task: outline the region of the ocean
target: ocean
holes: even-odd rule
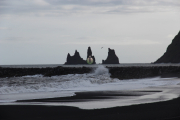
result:
[[[122,63],[120,64],[103,64],[87,65],[72,65],[56,64],[34,64],[18,65],[0,65],[0,67],[4,67],[17,68],[41,68],[52,67],[56,67],[60,66],[65,67],[98,67],[99,65],[111,67],[127,67],[138,66],[142,66],[146,67],[150,66],[154,67],[152,66],[180,66],[180,63],[173,64],[171,63],[167,63],[163,64],[165,63],[158,64],[142,63]]]

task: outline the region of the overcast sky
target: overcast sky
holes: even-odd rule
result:
[[[66,60],[67,54],[74,55],[75,50],[79,51],[82,58],[86,60],[88,46],[90,46],[97,63],[101,63],[103,59],[107,59],[108,48],[114,49],[119,59],[120,63],[148,63],[156,61],[166,50],[167,46],[171,43],[173,38],[180,31],[180,0],[0,0],[0,65],[25,64],[64,64]]]

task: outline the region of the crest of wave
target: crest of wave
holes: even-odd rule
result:
[[[41,76],[43,75],[27,76],[20,77],[4,78],[0,79],[1,83],[0,84],[0,94],[20,93],[40,92],[55,91],[68,90],[72,90],[83,89],[85,90],[91,87],[95,87],[100,85],[103,84],[115,82],[119,81],[118,79],[114,79],[110,78],[109,70],[103,66],[97,66],[99,67],[95,69],[93,73],[83,74],[71,74],[58,76],[46,77]]]
[[[106,75],[110,77],[110,74],[108,69],[101,65],[99,65],[98,68],[95,69],[94,74],[97,75]]]

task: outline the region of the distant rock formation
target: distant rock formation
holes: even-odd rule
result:
[[[102,64],[119,64],[119,59],[116,55],[114,50],[109,48],[108,47],[109,52],[108,50],[108,56],[106,60],[102,60]]]
[[[180,63],[180,30],[178,34],[179,35],[176,35],[174,39],[173,38],[172,42],[168,47],[166,51],[162,57],[161,57],[155,62],[153,63]]]
[[[93,56],[92,55],[91,47],[88,47],[87,54],[87,58],[91,57],[93,59],[93,63],[91,64],[96,64],[95,57]]]
[[[78,53],[76,49],[74,56],[70,56],[70,55],[68,52],[67,58],[67,62],[65,62],[66,65],[71,64],[87,64],[87,62],[81,58],[79,52]]]
[[[74,56],[70,56],[69,52],[67,56],[67,62],[66,60],[65,65],[70,65],[73,64],[71,65],[75,64],[73,65],[78,64],[88,64],[86,60],[83,60],[83,58],[81,58],[79,52],[78,53],[76,49]],[[96,64],[95,59],[95,58],[96,57],[92,56],[92,52],[90,47],[88,47],[87,54],[87,58],[89,58],[93,59],[93,60],[92,64]]]

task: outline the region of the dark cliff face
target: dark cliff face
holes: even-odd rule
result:
[[[91,47],[88,47],[87,54],[87,59],[90,55],[92,57],[93,61],[92,65],[93,64],[96,64],[95,57],[93,56],[92,55]]]
[[[119,59],[116,55],[114,50],[109,48],[108,47],[109,52],[108,50],[108,56],[106,60],[102,60],[102,64],[119,64]]]
[[[166,51],[163,56],[158,59],[155,63],[180,63],[180,30],[178,34],[179,35],[176,35],[174,39],[173,38],[172,42],[168,47]]]
[[[70,56],[70,55],[68,52],[67,58],[67,62],[64,64],[87,64],[87,62],[81,58],[79,52],[78,53],[76,49],[74,56]]]

